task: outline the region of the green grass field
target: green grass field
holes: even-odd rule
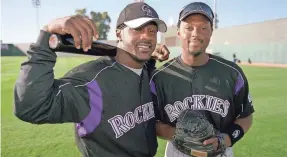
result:
[[[234,148],[236,157],[287,157],[287,151],[287,85],[286,81],[287,75],[287,69],[273,68],[243,67],[250,84],[250,88],[253,98],[255,108],[254,123],[250,131]],[[2,133],[2,157],[81,157],[76,148],[74,141],[73,128],[72,124],[42,125],[32,125],[18,120],[13,114],[13,89],[14,83],[19,73],[20,63],[27,59],[22,57],[1,57],[2,64],[1,75],[2,73],[1,92],[1,105],[2,123],[1,127]],[[68,58],[59,58],[55,70],[56,77],[60,77],[71,68],[93,58],[73,57]],[[158,150],[157,157],[164,157],[165,141],[159,140],[160,146]]]

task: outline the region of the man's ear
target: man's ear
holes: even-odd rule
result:
[[[121,31],[122,30],[117,29],[116,32],[116,36],[118,41],[121,41],[122,40]]]

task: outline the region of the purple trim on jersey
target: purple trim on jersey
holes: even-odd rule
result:
[[[150,88],[152,93],[156,95],[157,95],[154,81],[151,81]]]
[[[235,89],[235,94],[236,96],[241,89],[241,87],[242,89],[244,85],[244,81],[242,76],[239,72],[237,79]]]
[[[91,109],[87,117],[80,123],[78,123],[76,129],[77,127],[78,135],[80,136],[84,136],[92,132],[99,124],[101,120],[101,116],[103,108],[102,93],[100,88],[97,82],[95,80],[87,85],[88,89],[90,103],[90,107]]]

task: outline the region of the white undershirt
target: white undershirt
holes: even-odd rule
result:
[[[121,64],[122,65],[134,72],[138,75],[140,76],[142,72],[143,68],[137,69],[129,67],[125,65]]]

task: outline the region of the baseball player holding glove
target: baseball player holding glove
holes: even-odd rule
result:
[[[222,155],[225,151],[225,143],[222,134],[215,129],[205,116],[196,110],[190,109],[186,109],[179,114],[176,125],[175,133],[172,142],[175,148],[187,155],[202,157],[212,157],[219,154]],[[204,145],[203,143],[206,139],[213,138],[218,138],[218,145],[216,149],[215,150],[212,144]]]
[[[36,44],[32,44],[28,53],[29,59],[21,64],[21,69],[19,77],[15,85],[14,95],[15,109],[15,115],[23,121],[35,124],[62,123],[75,123],[76,137],[77,144],[80,151],[84,157],[151,157],[155,155],[157,147],[157,143],[155,127],[155,116],[153,103],[149,85],[149,76],[145,64],[151,57],[151,55],[155,49],[157,41],[157,32],[165,32],[167,28],[165,23],[159,19],[157,12],[150,6],[145,3],[133,3],[126,6],[119,16],[117,23],[117,30],[116,34],[118,38],[117,54],[115,58],[106,56],[96,60],[86,63],[74,68],[63,77],[59,79],[55,79],[53,69],[55,65],[57,56],[49,47],[49,37],[53,34],[71,34],[75,42],[75,47],[84,49],[85,52],[91,47],[92,39],[98,37],[96,28],[91,20],[81,16],[71,16],[57,19],[48,24],[41,32]],[[164,60],[168,54],[155,55]]]
[[[157,109],[160,114],[156,127],[158,136],[168,140],[166,148],[165,157],[208,156],[222,156],[233,157],[232,146],[244,136],[252,125],[252,113],[254,112],[247,79],[244,73],[240,67],[234,63],[219,57],[206,53],[206,48],[208,47],[213,30],[212,30],[214,15],[210,7],[204,3],[198,2],[193,2],[184,7],[179,14],[178,27],[177,35],[181,43],[181,55],[171,60],[161,67],[154,71],[150,84],[153,92],[154,102],[157,103]],[[194,110],[199,112],[204,118],[197,118],[188,110]],[[186,111],[188,116],[180,115]]]

